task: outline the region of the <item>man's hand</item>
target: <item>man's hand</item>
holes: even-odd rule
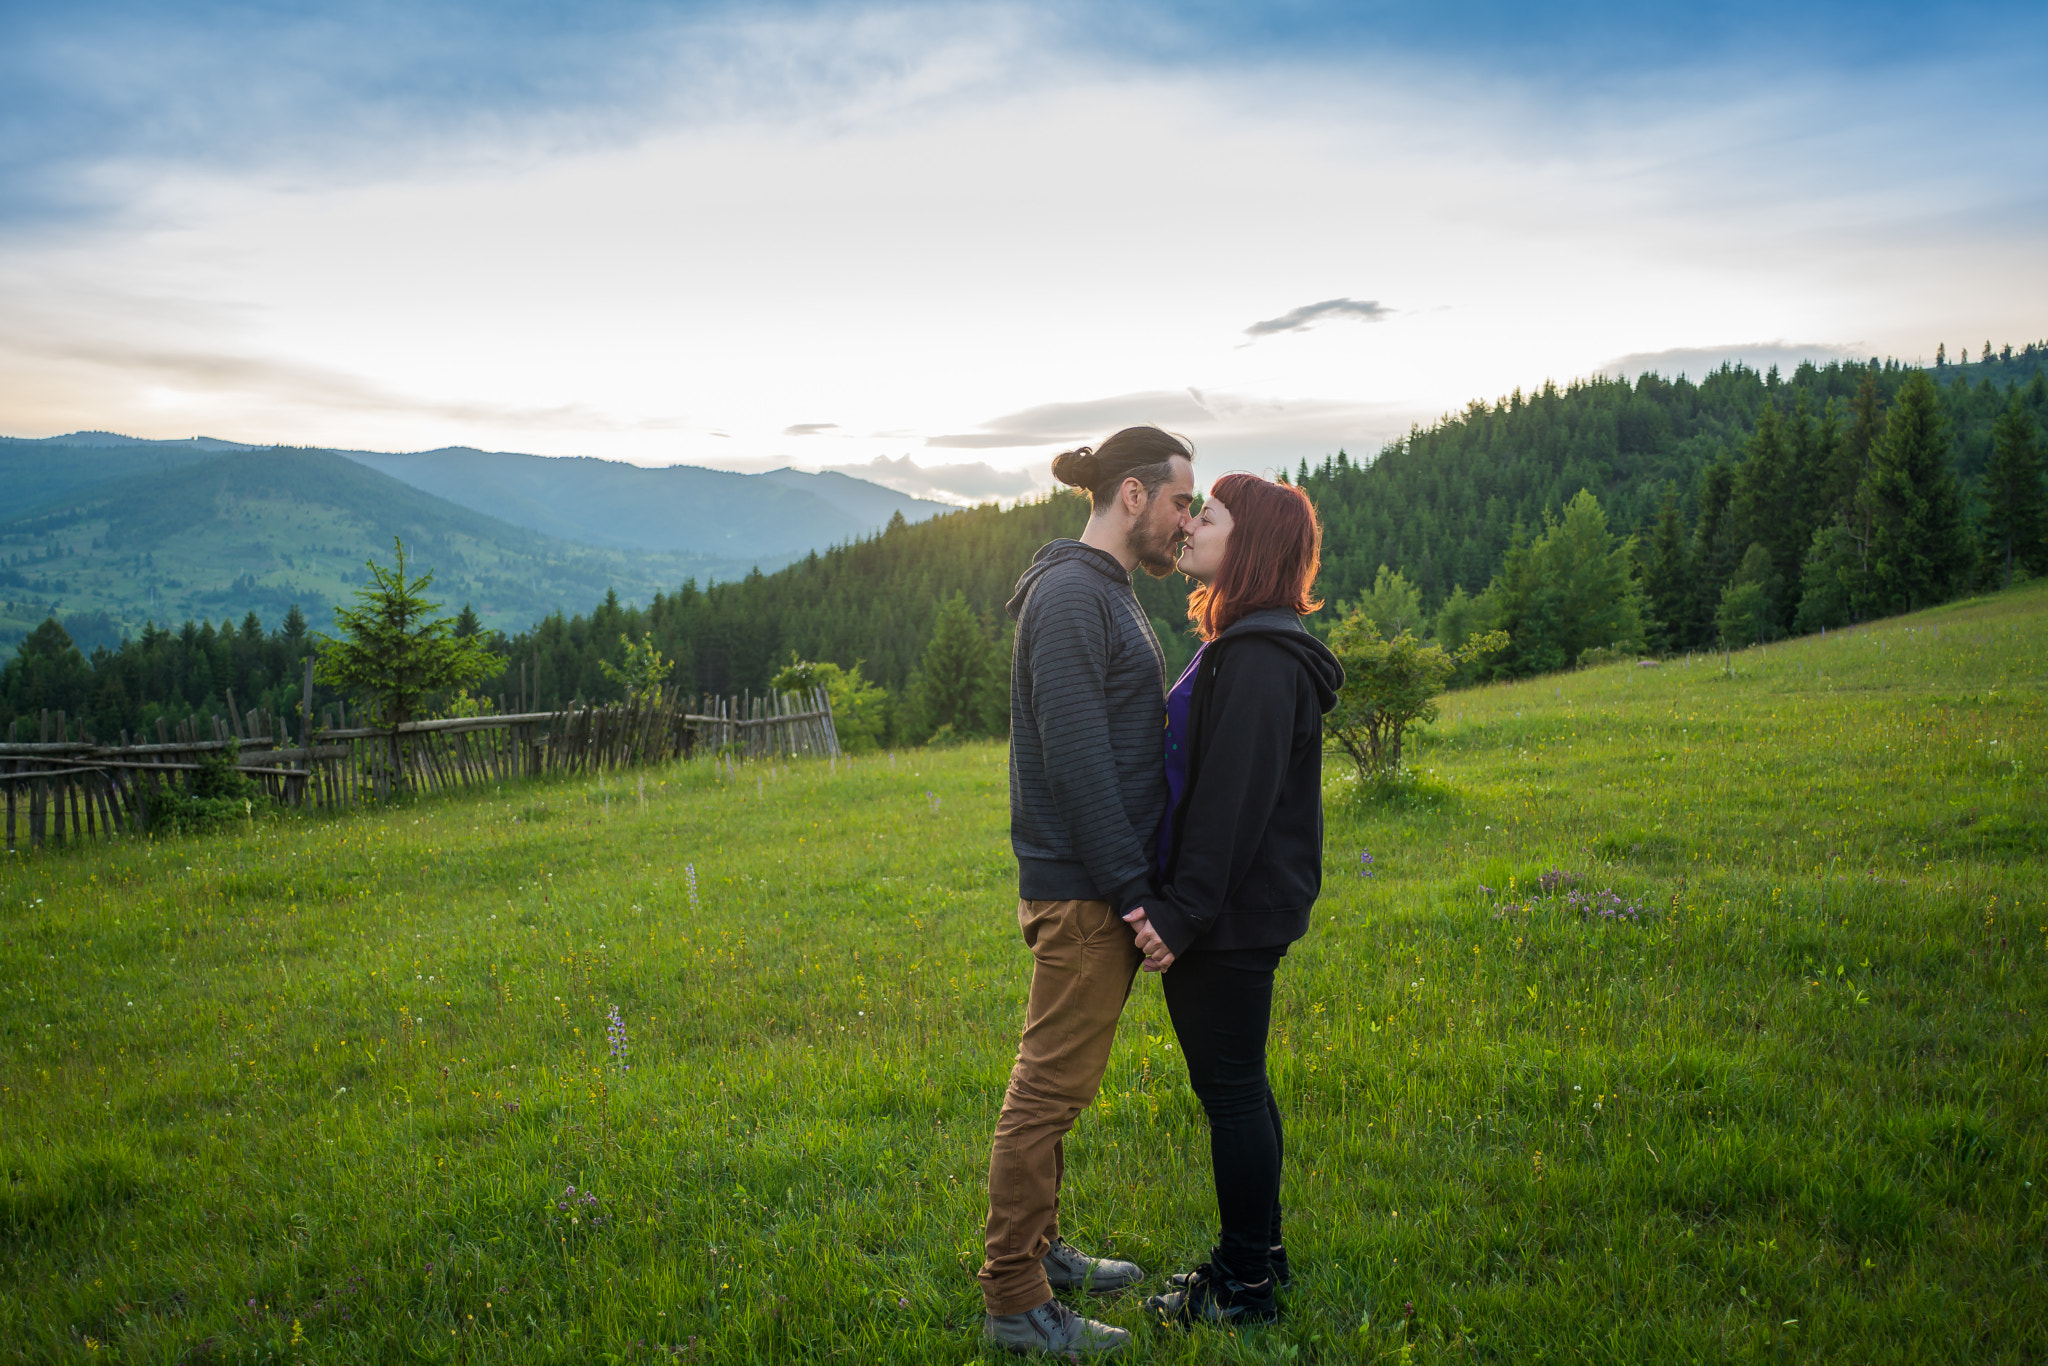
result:
[[[1175,960],[1175,956],[1166,946],[1156,931],[1150,924],[1144,908],[1140,905],[1121,918],[1133,927],[1137,946],[1145,956],[1144,971],[1162,973],[1169,969]]]

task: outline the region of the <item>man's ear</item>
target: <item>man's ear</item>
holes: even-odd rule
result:
[[[1122,508],[1134,519],[1144,512],[1148,502],[1147,492],[1142,481],[1134,476],[1125,478],[1119,489],[1119,498]]]

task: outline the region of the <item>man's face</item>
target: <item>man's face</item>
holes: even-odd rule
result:
[[[1129,532],[1129,544],[1139,565],[1154,578],[1164,578],[1175,570],[1180,547],[1187,535],[1195,493],[1191,462],[1176,456],[1172,461],[1173,476],[1157,489]]]

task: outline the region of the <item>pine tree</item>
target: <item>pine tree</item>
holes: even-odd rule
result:
[[[1798,604],[1794,620],[1794,630],[1801,633],[1837,628],[1853,621],[1855,605],[1869,598],[1864,585],[1861,549],[1843,518],[1839,518],[1816,531],[1801,567]]]
[[[1983,478],[1987,508],[1983,523],[1983,539],[1988,560],[2000,586],[2010,586],[2016,566],[2036,575],[2048,568],[2048,497],[2044,497],[2041,437],[2036,423],[2015,391],[1993,428],[1993,456]]]
[[[1511,649],[1494,670],[1511,676],[1572,667],[1588,649],[1612,647],[1632,651],[1643,643],[1643,596],[1631,573],[1635,545],[1633,537],[1621,539],[1610,534],[1604,512],[1591,492],[1582,489],[1566,506],[1562,519],[1546,516],[1544,533],[1531,543],[1513,545],[1500,573],[1478,601],[1485,625],[1509,632]]]
[[[990,701],[990,675],[994,667],[993,646],[962,592],[956,591],[940,608],[931,640],[923,653],[911,688],[910,738],[921,743],[942,732],[954,738],[967,738],[989,733],[993,719],[985,715]]]
[[[372,584],[356,590],[357,606],[335,608],[340,638],[321,637],[316,672],[321,680],[361,697],[378,724],[390,728],[389,747],[392,773],[402,773],[397,727],[413,719],[432,694],[469,686],[498,672],[501,664],[474,639],[455,636],[453,619],[437,616],[440,605],[421,596],[432,583],[432,572],[412,579],[407,576],[405,546],[395,538],[395,566],[390,568],[368,561]]]
[[[1972,557],[1960,494],[1949,461],[1951,441],[1939,394],[1925,372],[1913,372],[1898,392],[1880,439],[1872,446],[1869,469],[1857,496],[1869,524],[1868,579],[1872,608],[1881,613],[1909,611],[1943,601],[1961,589]]]
[[[1729,507],[1734,487],[1734,467],[1724,459],[1709,466],[1701,476],[1698,518],[1689,559],[1694,616],[1689,637],[1692,642],[1704,644],[1717,638],[1713,615],[1722,589],[1733,575],[1739,555],[1730,524]]]
[[[1775,404],[1765,406],[1741,467],[1737,469],[1729,513],[1731,542],[1742,546],[1761,544],[1770,558],[1776,579],[1780,582],[1795,581],[1811,536],[1805,506],[1801,457],[1808,456],[1814,443],[1810,416],[1799,412],[1789,423],[1781,417]],[[1789,604],[1779,604],[1773,602],[1789,620]]]
[[[1843,426],[1841,403],[1831,396],[1823,406],[1814,435],[1814,449],[1808,485],[1807,505],[1811,517],[1817,526],[1833,520],[1849,507],[1861,473],[1852,463],[1849,433]]]
[[[1391,640],[1402,632],[1426,629],[1429,619],[1423,611],[1420,592],[1402,574],[1383,564],[1378,569],[1372,589],[1360,597],[1354,606],[1376,625],[1384,638]]]
[[[1675,494],[1667,488],[1644,560],[1644,586],[1650,618],[1648,625],[1649,645],[1667,651],[1684,645],[1693,612],[1690,588],[1690,565],[1686,537]]]
[[[1777,638],[1781,633],[1778,625],[1783,581],[1777,571],[1770,550],[1760,542],[1752,542],[1735,574],[1721,595],[1715,617],[1720,639],[1729,647],[1742,647]]]

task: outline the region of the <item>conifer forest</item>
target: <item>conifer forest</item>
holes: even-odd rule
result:
[[[1979,356],[1919,369],[1893,361],[1804,364],[1788,375],[1728,364],[1700,379],[1587,379],[1476,402],[1359,460],[1346,452],[1272,473],[1306,489],[1325,522],[1319,630],[1359,606],[1390,636],[1404,629],[1454,646],[1483,629],[1507,630],[1511,648],[1468,670],[1467,678],[1527,676],[1626,653],[1670,654],[1744,646],[1912,610],[2048,573],[2048,488],[2044,488],[2044,432],[2048,432],[2048,342],[1994,352],[1988,342]],[[585,612],[552,614],[513,636],[482,632],[503,668],[461,705],[531,710],[615,697],[626,644],[651,642],[673,666],[668,682],[685,693],[759,691],[795,660],[837,664],[873,704],[876,740],[919,744],[942,724],[961,737],[1006,731],[1007,597],[1037,546],[1080,531],[1086,501],[1063,493],[1005,508],[990,504],[883,531],[768,573],[704,585],[689,580],[638,605],[609,594]],[[26,638],[0,673],[0,727],[63,710],[68,724],[105,739],[234,702],[289,713],[298,699],[304,661],[326,628],[294,609],[282,620],[165,623],[85,656],[54,618]],[[1139,577],[1138,592],[1176,672],[1192,653],[1182,580]],[[480,633],[474,614],[452,602],[460,634]],[[1222,474],[1197,457],[1200,483]]]

